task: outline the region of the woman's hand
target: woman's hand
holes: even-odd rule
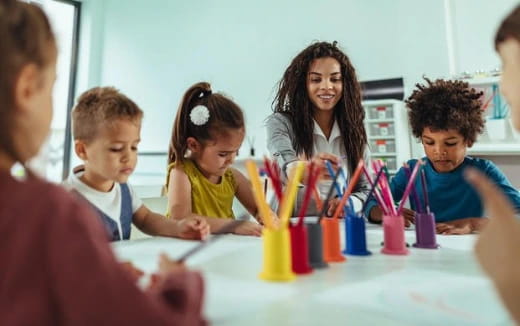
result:
[[[326,162],[329,161],[332,165],[334,169],[335,173],[338,173],[338,168],[342,167],[341,166],[341,159],[337,156],[333,154],[329,153],[327,153],[321,152],[323,153],[318,153],[313,159],[316,165],[320,167],[322,176],[327,179],[332,179],[332,178],[326,166]]]

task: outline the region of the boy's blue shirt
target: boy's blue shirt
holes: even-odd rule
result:
[[[482,202],[478,194],[468,182],[464,179],[463,172],[467,167],[471,167],[479,169],[499,187],[509,199],[518,214],[520,211],[520,193],[514,188],[506,177],[498,168],[495,164],[488,160],[466,156],[462,164],[453,171],[446,173],[439,173],[435,171],[429,160],[426,157],[422,159],[425,163],[422,168],[425,172],[430,209],[435,215],[436,222],[446,222],[464,218],[477,217],[485,217]],[[400,201],[406,186],[408,179],[403,168],[401,168],[392,180],[390,185],[393,197],[396,202]],[[421,205],[425,205],[419,176],[415,181],[415,185]],[[370,199],[365,211],[366,217],[377,203],[374,199]],[[418,160],[413,159],[408,161],[411,170],[413,169]],[[413,199],[410,204],[412,210],[417,211]]]

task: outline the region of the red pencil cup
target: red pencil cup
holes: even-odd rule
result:
[[[343,262],[347,260],[341,253],[340,241],[340,237],[339,220],[336,218],[323,218],[321,222],[324,237],[323,242],[323,250],[324,260],[327,262]]]
[[[394,255],[406,255],[410,252],[406,247],[404,235],[404,216],[398,216],[384,215],[383,218],[384,244],[384,248],[380,251],[385,254]]]
[[[291,241],[292,261],[292,269],[294,273],[299,274],[307,274],[313,271],[309,263],[309,258],[308,241],[307,230],[303,223],[298,225],[298,223],[289,227]]]

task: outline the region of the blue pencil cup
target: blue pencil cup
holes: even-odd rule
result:
[[[365,218],[352,214],[348,214],[345,220],[346,249],[342,252],[349,255],[353,255],[362,256],[371,255],[371,252],[367,250],[366,237]]]

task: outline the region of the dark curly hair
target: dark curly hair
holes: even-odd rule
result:
[[[345,152],[349,154],[348,168],[351,173],[354,171],[360,159],[362,159],[367,142],[367,138],[364,123],[365,114],[361,102],[361,93],[355,70],[346,54],[338,48],[336,40],[332,43],[326,42],[316,42],[310,45],[296,56],[286,70],[278,85],[277,93],[273,102],[273,111],[285,114],[290,119],[295,135],[294,146],[297,153],[311,157],[316,153],[313,153],[313,105],[308,95],[306,84],[308,72],[312,63],[315,59],[330,57],[335,59],[340,63],[343,86],[342,97],[334,109],[334,115],[339,127],[343,143],[345,147]]]
[[[416,84],[417,89],[412,94],[405,102],[408,108],[408,115],[413,135],[419,139],[422,135],[424,128],[429,128],[435,131],[452,129],[457,130],[462,135],[469,146],[472,146],[476,140],[478,134],[483,133],[484,123],[484,119],[482,113],[482,92],[478,92],[473,88],[469,88],[468,82],[438,79],[433,82],[429,78],[424,78],[428,84]]]

